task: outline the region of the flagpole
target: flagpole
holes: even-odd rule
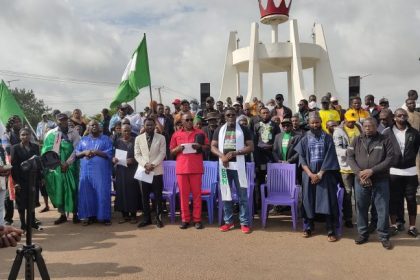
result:
[[[31,130],[34,135],[36,140],[40,140],[38,139],[37,138],[36,133],[28,120],[25,114],[24,118],[28,124]]]

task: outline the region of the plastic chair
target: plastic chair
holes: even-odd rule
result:
[[[297,209],[298,205],[299,189],[296,184],[296,168],[295,164],[271,163],[267,163],[267,183],[261,185],[262,215],[261,214],[262,226],[264,229],[266,225],[268,205],[278,206],[279,205],[291,207],[293,230],[296,230],[298,215]]]
[[[169,201],[169,208],[170,222],[173,223],[175,222],[175,211],[176,195],[178,191],[177,188],[176,171],[176,161],[163,161],[163,184],[162,199]],[[154,200],[154,194],[150,192],[150,198]]]
[[[253,214],[254,207],[253,202],[253,196],[255,185],[255,163],[253,162],[247,162],[246,165],[246,173],[248,185],[247,192],[249,211],[249,222],[250,222],[249,226],[252,226],[253,220],[254,215]],[[222,225],[223,219],[223,202],[221,198],[221,193],[220,186],[219,184],[218,193],[218,219],[219,225]],[[237,202],[239,201],[236,189],[235,183],[233,182],[231,189],[232,201]]]
[[[337,194],[338,208],[338,224],[336,228],[336,233],[339,238],[342,234],[343,220],[343,202],[345,189],[339,185],[338,186]]]
[[[218,161],[203,161],[204,168],[204,172],[202,176],[202,181],[201,194],[202,200],[206,201],[208,214],[208,218],[209,224],[212,224],[214,220],[214,207],[216,195],[216,191],[218,182]],[[192,197],[190,194],[190,200]]]

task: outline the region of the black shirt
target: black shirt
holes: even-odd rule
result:
[[[234,127],[227,127],[224,141],[223,146],[223,154],[227,154],[227,153],[232,151],[236,151],[235,144],[236,146],[236,140],[237,138],[235,134],[236,129],[235,125]],[[247,141],[251,141],[253,140],[253,136],[251,132],[248,128],[244,126],[240,126],[242,130],[244,137],[244,145]],[[214,132],[212,140],[217,141],[219,141],[219,135],[221,127],[220,125]],[[236,157],[230,161],[236,161]]]

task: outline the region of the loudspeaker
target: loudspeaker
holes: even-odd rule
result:
[[[206,98],[210,96],[210,83],[200,83],[200,105],[203,110],[205,107]]]
[[[351,100],[355,97],[359,97],[360,95],[360,81],[361,77],[359,76],[350,76],[349,79],[349,105],[351,104]]]

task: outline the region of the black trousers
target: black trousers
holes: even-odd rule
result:
[[[141,188],[142,198],[144,221],[148,221],[151,220],[150,199],[150,193],[154,193],[154,199],[155,197],[157,219],[162,220],[162,202],[163,180],[163,174],[154,176],[152,184],[147,183],[142,181],[141,184]]]
[[[390,215],[396,215],[400,219],[404,217],[404,197],[407,202],[407,209],[409,216],[417,216],[417,206],[416,195],[418,184],[418,179],[417,175],[411,176],[405,176],[391,175],[390,178]]]
[[[13,222],[14,210],[14,203],[11,199],[10,201],[8,194],[4,202],[5,208],[5,215],[4,220],[11,223]],[[8,193],[8,190],[7,191]]]

